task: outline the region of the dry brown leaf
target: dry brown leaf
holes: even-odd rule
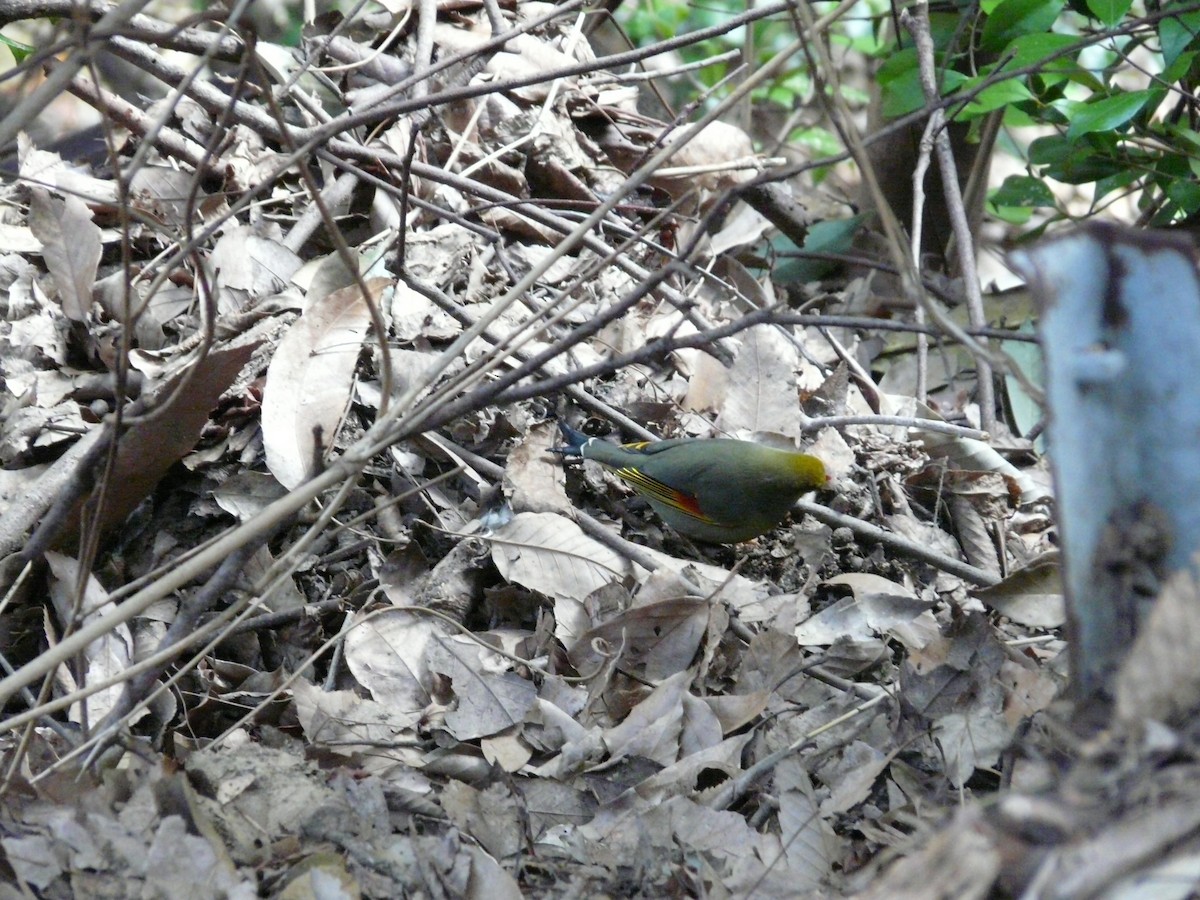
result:
[[[400,713],[393,707],[364,698],[352,691],[323,691],[302,678],[293,684],[292,693],[299,722],[311,744],[343,756],[363,756],[369,760],[382,755],[390,760],[399,759],[413,765],[418,763],[416,750],[405,750],[406,743],[414,748],[417,743],[415,728],[419,717],[416,712]]]
[[[501,733],[521,723],[536,701],[537,689],[531,682],[512,671],[513,662],[480,645],[477,641],[462,635],[434,637],[425,656],[431,671],[450,679],[457,706],[446,713],[444,719],[445,729],[460,741],[472,740]]]
[[[95,620],[109,602],[108,594],[92,573],[86,574],[81,608],[76,609],[74,605],[79,574],[78,560],[50,550],[44,555],[52,573],[47,582],[51,600],[57,612],[60,626],[72,623],[77,627]],[[71,667],[61,666],[58,677],[68,683],[71,690],[89,686],[122,674],[133,663],[134,641],[129,623],[121,623],[88,645],[83,655],[85,666],[83,682],[77,683]],[[117,705],[124,690],[124,684],[119,682],[71,705],[69,712],[70,721],[95,726]],[[132,721],[142,718],[149,711],[143,710]]]
[[[522,848],[524,835],[521,825],[521,811],[517,799],[503,783],[494,783],[482,791],[457,781],[450,781],[441,795],[440,802],[447,815],[464,833],[470,835],[492,856],[501,859],[511,858]]]
[[[984,616],[978,613],[969,613],[954,622],[946,634],[920,648],[910,648],[910,658],[901,669],[902,695],[907,705],[932,723],[932,733],[937,740],[946,775],[956,786],[962,786],[978,767],[993,765],[1011,741],[1012,729],[1005,715],[1006,692],[1001,675],[1009,657]]]
[[[753,732],[747,732],[694,751],[637,784],[636,791],[639,797],[652,804],[663,802],[670,798],[694,791],[698,783],[702,782],[706,773],[710,779],[717,772],[734,779],[743,772],[743,761],[747,746],[753,738]]]
[[[1137,636],[1117,675],[1115,686],[1117,718],[1132,725],[1152,718],[1171,724],[1181,724],[1190,720],[1200,706],[1200,579],[1195,568],[1200,562],[1198,555],[1190,567],[1177,572],[1167,580]]]
[[[796,637],[802,645],[832,644],[835,640],[868,641],[881,634],[891,634],[912,648],[923,646],[937,634],[937,626],[930,610],[930,603],[917,597],[908,588],[879,576],[866,573],[850,573],[829,579],[825,585],[850,587],[852,595],[839,600],[799,625],[796,630]]]
[[[235,299],[234,292],[243,292],[250,300],[282,292],[303,263],[300,258],[277,241],[259,234],[251,227],[240,227],[225,233],[218,241],[209,258],[209,265],[215,274],[215,281],[223,289],[218,298],[220,312],[234,312],[241,308],[242,303]]]
[[[612,759],[627,757],[642,757],[668,767],[681,756],[681,743],[684,727],[684,702],[690,677],[687,672],[680,672],[663,681],[643,700],[634,707],[622,722],[606,731],[604,739]]]
[[[448,626],[434,618],[405,610],[393,610],[351,624],[345,639],[345,656],[348,667],[360,684],[369,691],[375,700],[400,713],[419,712],[433,701],[433,678],[427,659],[429,648],[436,638],[446,633]]]
[[[719,429],[728,434],[771,433],[797,439],[801,433],[800,409],[797,401],[796,374],[799,358],[796,346],[785,338],[773,326],[759,326],[747,330],[742,339],[729,378],[729,386],[718,420]]]
[[[829,794],[820,803],[821,814],[826,817],[839,815],[848,811],[859,803],[867,799],[876,780],[890,765],[890,757],[864,741],[854,741],[837,751],[829,762],[821,767],[816,773],[829,789]]]
[[[765,710],[770,697],[768,691],[755,691],[748,694],[707,695],[702,698],[709,706],[721,724],[723,733],[728,734],[741,728],[755,719]]]
[[[654,682],[685,670],[691,665],[705,633],[709,612],[709,601],[699,599],[677,599],[634,608],[621,613],[583,634],[569,652],[572,665],[580,672],[594,672],[613,654],[617,655],[619,667]]]
[[[793,756],[780,762],[775,775],[775,786],[779,800],[778,820],[783,857],[794,884],[799,890],[814,891],[827,884],[832,874],[832,861],[839,857],[838,842],[828,821],[819,814],[819,806],[810,774],[798,758]]]
[[[922,431],[919,439],[932,458],[947,458],[957,469],[996,473],[1012,481],[1018,492],[1020,503],[1026,503],[1048,499],[1045,491],[1028,475],[1022,472],[1002,457],[996,449],[981,441],[969,438],[951,436],[937,432]],[[922,404],[916,406],[917,414],[923,417],[942,421],[941,417]]]
[[[582,600],[593,591],[614,581],[621,581],[631,573],[631,564],[606,546],[589,537],[570,519],[554,513],[520,513],[492,534],[492,557],[503,578],[551,597]]]
[[[693,138],[670,157],[666,164],[668,174],[659,174],[650,179],[650,183],[677,197],[697,188],[709,194],[730,190],[754,178],[757,173],[753,167],[735,165],[754,161],[757,157],[751,139],[741,128],[724,122],[716,121],[708,124]],[[668,145],[675,143],[684,132],[676,130],[669,133],[663,142]],[[695,171],[676,174],[671,170],[695,168]]]
[[[484,738],[480,740],[480,749],[485,759],[505,772],[512,773],[520,771],[533,757],[533,748],[517,734],[501,734]]]
[[[167,226],[172,232],[182,233],[188,222],[189,197],[192,197],[191,210],[193,217],[197,217],[208,194],[194,187],[196,175],[169,166],[142,166],[133,173],[129,187],[129,197],[132,206],[155,221]]]
[[[463,325],[423,295],[416,292],[402,281],[398,281],[389,308],[392,321],[391,334],[398,342],[403,343],[450,340],[458,336],[463,330]]]
[[[1025,566],[1011,573],[997,584],[972,591],[988,607],[1022,625],[1044,628],[1059,628],[1065,623],[1066,617],[1059,554],[1055,551],[1032,560]]]
[[[157,415],[140,419],[120,438],[112,477],[105,485],[103,509],[97,520],[102,534],[122,523],[139,503],[151,492],[168,470],[193,448],[218,401],[247,363],[259,342],[252,341],[243,344],[218,347],[190,365],[181,368],[154,392],[154,398],[166,405],[156,408]],[[67,524],[56,543],[59,548],[69,547],[75,538],[80,517],[77,511],[66,517]]]
[[[554,443],[557,431],[555,423],[548,422],[532,427],[508,454],[504,474],[504,491],[515,511],[548,512],[566,513],[573,508],[566,494],[564,470],[561,463],[547,451]]]
[[[100,229],[92,220],[92,213],[79,197],[70,195],[64,201],[53,198],[43,188],[33,188],[31,192],[29,223],[32,233],[42,245],[42,255],[57,288],[64,315],[73,321],[86,322],[91,306],[92,294],[102,250]]]
[[[917,852],[901,857],[873,881],[869,887],[852,895],[857,900],[927,900],[932,897],[959,900],[982,900],[993,895],[993,886],[1002,866],[1002,856],[997,846],[993,829],[986,823],[982,806],[968,805],[958,810],[951,825],[937,832],[929,842]]]
[[[96,178],[79,171],[76,166],[63,160],[59,154],[35,148],[26,133],[22,132],[18,138],[20,165],[20,178],[25,183],[38,185],[63,194],[77,197],[88,203],[96,205],[115,205],[119,202],[115,180]]]
[[[1001,667],[1000,680],[1006,691],[1004,714],[1007,725],[1014,733],[1037,712],[1047,708],[1060,692],[1061,684],[1044,668],[1008,659]]]
[[[391,280],[373,277],[366,284],[372,295],[369,302],[355,284],[314,299],[281,340],[268,369],[262,404],[262,425],[267,464],[272,474],[286,487],[293,489],[316,471],[318,453],[324,455],[332,445],[338,425],[348,405],[359,354],[371,322],[368,302],[376,303]]]

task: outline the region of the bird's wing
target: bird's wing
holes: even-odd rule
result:
[[[699,521],[714,525],[719,524],[701,510],[697,498],[691,494],[672,487],[659,480],[652,477],[636,467],[626,466],[615,470],[616,474],[645,496],[671,507]]]

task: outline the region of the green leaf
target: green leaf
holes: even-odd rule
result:
[[[1008,405],[1018,435],[1028,434],[1035,424],[1043,420],[1045,415],[1044,400],[1029,395],[1020,380],[1011,374],[1004,376]],[[1045,383],[1044,362],[1039,344],[1020,341],[1005,341],[1002,346],[1008,355],[1032,381],[1035,386],[1042,387]],[[1035,330],[1032,320],[1025,320],[1018,329],[1018,333],[1026,335],[1033,334]],[[1044,446],[1038,446],[1039,452],[1044,452]],[[1037,439],[1044,445],[1044,436]]]
[[[1071,47],[1078,47],[1080,43],[1078,37],[1050,32],[1044,32],[1023,35],[1012,41],[1006,49],[1006,57],[1011,55],[1011,59],[1006,59],[1004,68],[1009,69],[1023,68],[1046,60]]]
[[[1038,138],[1031,142],[1028,148],[1028,154],[1029,162],[1036,166],[1052,165],[1063,161],[1069,156],[1073,148],[1073,143],[1067,140],[1063,135],[1054,134]]]
[[[1093,193],[1093,203],[1098,204],[1107,194],[1127,187],[1142,178],[1143,173],[1135,169],[1127,169],[1109,176],[1096,180]]]
[[[811,253],[844,253],[851,248],[854,236],[865,217],[858,215],[845,219],[826,220],[811,227],[805,239],[802,250]],[[775,281],[781,284],[807,283],[821,279],[836,269],[837,264],[828,260],[797,257],[790,257],[778,264],[772,274]]]
[[[925,105],[925,97],[918,70],[914,68],[893,79],[885,85],[881,81],[881,113],[888,118],[898,117],[921,108]],[[946,96],[967,80],[967,76],[952,70],[946,70],[942,74],[941,96]]]
[[[1080,66],[1076,65],[1066,72],[1066,74],[1070,81],[1086,88],[1090,91],[1097,94],[1105,94],[1108,90],[1108,86],[1100,80],[1090,71]]]
[[[981,38],[981,48],[986,52],[1001,52],[1012,42],[1023,35],[1048,32],[1057,19],[1064,6],[1065,0],[1004,0],[985,21]]]
[[[1200,185],[1191,180],[1181,179],[1173,181],[1166,186],[1165,193],[1171,199],[1178,209],[1178,213],[1185,217],[1190,217],[1200,209]]]
[[[789,143],[812,150],[815,157],[839,155],[843,150],[843,143],[838,136],[826,129],[815,126],[798,129],[789,135]]]
[[[1007,177],[1001,186],[991,193],[988,201],[997,206],[1014,207],[1052,207],[1056,205],[1054,194],[1046,184],[1040,179],[1029,176],[1012,175]]]
[[[910,47],[892,53],[881,63],[876,71],[875,80],[880,86],[885,86],[910,71],[917,69],[918,63],[916,49]]]
[[[843,252],[850,249],[853,238],[864,218],[861,214],[844,219],[833,219],[820,222],[810,228],[802,249],[811,252]]]
[[[1007,128],[1023,128],[1044,125],[1045,123],[1042,119],[1036,117],[1019,106],[1013,105],[1009,105],[1005,110],[1003,118],[1003,125]]]
[[[989,204],[989,211],[992,216],[1008,224],[1016,226],[1022,226],[1029,222],[1033,215],[1032,208],[997,206]]]
[[[1182,151],[1189,153],[1189,163],[1193,168],[1193,174],[1196,174],[1196,167],[1200,162],[1196,157],[1200,152],[1200,133],[1189,127],[1185,121],[1177,123],[1163,123],[1162,130],[1164,135],[1168,137],[1171,144]]]
[[[1132,0],[1087,0],[1087,6],[1092,16],[1107,26],[1113,26],[1123,18],[1130,8]]]
[[[1010,78],[989,86],[979,93],[955,118],[965,120],[981,116],[996,109],[1032,100],[1032,94],[1020,78]],[[968,82],[963,88],[970,87]],[[971,79],[976,82],[981,79]]]
[[[914,69],[909,72],[881,87],[880,112],[886,118],[895,118],[924,107],[925,99],[918,72]]]
[[[32,46],[21,43],[0,33],[0,43],[9,48],[15,61],[18,65],[22,63],[33,53],[34,49]]]
[[[1178,16],[1162,19],[1158,25],[1162,56],[1166,66],[1170,67],[1191,42],[1200,32],[1200,10]]]
[[[1068,140],[1064,135],[1052,135],[1037,139],[1030,144],[1029,157],[1031,164],[1042,167],[1044,176],[1069,184],[1087,184],[1128,169],[1127,161],[1116,158],[1117,140],[1115,136],[1107,134],[1094,134],[1077,141]]]
[[[1170,84],[1184,79],[1190,70],[1197,56],[1197,51],[1193,50],[1180,54],[1171,64],[1166,67],[1158,77],[1162,83]]]
[[[1126,123],[1136,115],[1158,91],[1142,90],[1143,91],[1124,92],[1075,106],[1066,113],[1069,121],[1067,136],[1070,140],[1089,133],[1111,131]]]

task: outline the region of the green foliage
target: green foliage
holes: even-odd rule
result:
[[[0,43],[8,48],[17,64],[23,63],[34,51],[33,47],[0,34]]]
[[[1060,0],[1001,0],[987,16],[980,35],[979,49],[986,53],[1002,54],[1014,41],[1022,37],[1049,31],[1058,18],[1065,4]]]
[[[997,217],[1013,224],[1023,224],[1029,220],[1035,207],[1056,207],[1056,200],[1052,191],[1042,180],[1029,176],[1019,176],[1013,175],[1005,179],[1004,183],[990,194],[988,199],[989,209]]]
[[[1093,207],[1126,193],[1137,197],[1143,223],[1162,225],[1200,215],[1200,113],[1194,99],[1200,86],[1200,0],[981,0],[975,4],[958,0],[937,5],[931,15],[939,91],[951,120],[971,123],[976,134],[986,118],[1000,114],[1004,129],[1038,127],[1041,136],[1019,133],[1005,145],[1022,156],[1027,174],[1007,181],[990,196],[989,210],[1010,222],[1026,222],[1033,214],[1063,218],[1068,212],[1054,201],[1053,183],[1091,186]],[[896,35],[890,2],[865,0],[851,16],[835,24],[827,39],[839,53],[873,57],[881,114],[893,119],[925,107],[915,48],[907,34]],[[736,48],[743,59],[704,67],[684,90],[714,90],[714,98],[731,87],[723,82],[739,64],[761,65],[794,36],[792,20],[781,18],[757,23],[680,51],[685,62],[702,60]],[[637,44],[643,44],[726,20],[746,8],[734,0],[710,0],[700,7],[673,0],[647,0],[622,6],[623,23]],[[815,108],[814,93],[823,82],[808,70],[808,60],[801,54],[779,76],[752,96],[757,108],[796,112]],[[787,140],[807,148],[814,158],[838,155],[842,150],[833,132],[803,114]],[[867,101],[860,91],[844,86],[844,99],[860,108]]]
[[[1200,165],[1200,149],[1195,129],[1200,126],[1191,103],[1200,74],[1200,3],[1163,4],[1155,16],[1128,0],[1075,0],[1069,6],[1060,0],[990,0],[981,4],[977,20],[957,19],[957,29],[934,28],[942,98],[961,101],[947,106],[947,115],[958,121],[974,121],[992,113],[1001,113],[1005,127],[1037,126],[1054,132],[1034,139],[1026,148],[1027,177],[1007,181],[990,197],[990,211],[1012,223],[1027,221],[1035,207],[1054,207],[1049,182],[1093,186],[1094,203],[1117,191],[1136,192],[1146,222],[1159,226],[1200,214],[1200,191],[1195,184]],[[915,51],[908,46],[888,52],[878,72],[884,113],[898,115],[924,107]]]
[[[763,64],[795,38],[791,19],[777,18],[757,22],[730,31],[722,36],[682,48],[678,54],[684,63],[695,63],[714,58],[735,49],[742,58],[713,64],[698,70],[693,84],[682,78],[665,87],[679,91],[672,101],[681,106],[692,101],[698,91],[709,93],[710,103],[724,96],[734,86],[725,80],[745,63],[752,69]],[[707,0],[700,4],[676,0],[640,0],[622,5],[619,10],[619,22],[637,47],[723,23],[747,10],[743,0]],[[769,84],[754,92],[752,99],[754,103],[789,111],[811,102],[814,85],[804,59],[796,59],[794,65],[784,70]],[[863,48],[876,49],[875,42],[860,39]],[[863,103],[866,98],[860,93],[852,102]]]
[[[775,281],[781,285],[806,283],[819,280],[837,268],[837,264],[827,259],[817,258],[807,254],[835,254],[846,253],[851,250],[853,238],[865,217],[859,215],[844,219],[834,219],[818,223],[811,228],[800,252],[796,253],[794,246],[788,238],[780,234],[771,242],[774,250],[784,259],[774,267],[772,274]]]

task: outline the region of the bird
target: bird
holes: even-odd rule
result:
[[[810,455],[767,447],[750,441],[727,439],[683,439],[616,444],[586,435],[560,420],[558,424],[566,446],[553,448],[561,457],[575,456],[596,461],[615,473],[646,499],[661,519],[682,535],[706,543],[731,544],[752,540],[779,525],[800,495],[826,485],[830,481],[822,460]]]

